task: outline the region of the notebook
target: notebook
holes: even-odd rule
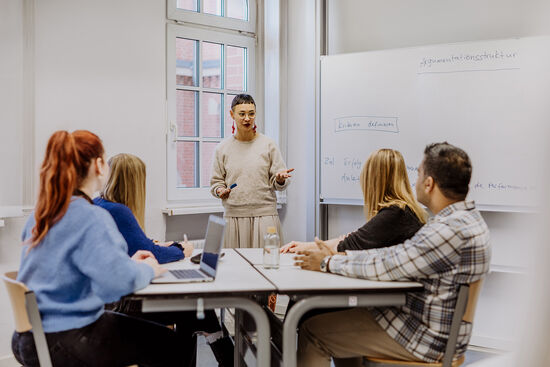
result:
[[[207,282],[214,281],[216,276],[218,262],[223,244],[225,221],[223,218],[212,215],[209,215],[208,224],[205,239],[205,243],[200,262],[199,267],[195,267],[191,268],[187,266],[180,269],[171,269],[159,277],[152,280],[152,283],[179,283],[202,282]]]

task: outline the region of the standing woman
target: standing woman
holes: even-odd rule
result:
[[[147,366],[183,366],[190,355],[179,351],[179,340],[174,331],[157,324],[104,310],[104,304],[116,301],[121,297],[147,286],[162,270],[150,252],[140,250],[131,259],[127,254],[127,245],[108,212],[92,204],[90,197],[104,185],[109,169],[104,157],[104,151],[100,138],[88,131],[56,131],[49,140],[41,169],[39,196],[34,212],[27,221],[22,234],[23,244],[20,266],[17,279],[35,292],[53,365],[58,366],[122,366],[136,364]],[[31,330],[23,333],[13,332],[12,349],[17,360],[25,366],[39,366]]]
[[[211,184],[211,193],[216,197],[222,199],[227,223],[225,235],[225,247],[234,247],[253,248],[263,247],[263,237],[268,227],[274,226],[282,240],[281,227],[276,206],[276,190],[281,191],[288,187],[290,174],[295,169],[287,169],[280,152],[273,140],[256,131],[255,119],[256,115],[256,105],[252,96],[245,94],[238,94],[232,101],[230,114],[234,121],[234,135],[221,142],[216,150],[213,165]],[[229,188],[234,184],[238,184],[233,189]]]

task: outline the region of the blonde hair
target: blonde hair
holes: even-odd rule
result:
[[[145,222],[144,217],[145,209],[146,187],[146,167],[143,161],[134,155],[122,153],[114,156],[108,160],[111,172],[101,196],[105,199],[114,202],[126,205],[132,212],[136,218],[141,228],[145,231]]]
[[[427,215],[414,197],[409,181],[404,160],[400,152],[392,149],[379,149],[371,154],[363,166],[360,178],[360,182],[364,198],[364,210],[367,221],[376,215],[381,209],[392,206],[397,206],[402,209],[409,207],[422,223],[426,222]]]

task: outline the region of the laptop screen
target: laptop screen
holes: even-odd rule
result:
[[[200,268],[202,270],[210,276],[215,277],[219,255],[223,244],[225,221],[223,218],[211,215],[209,218],[206,235],[204,249],[201,257]]]

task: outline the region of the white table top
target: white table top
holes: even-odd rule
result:
[[[263,248],[236,248],[235,250],[239,253],[249,262],[254,265],[259,265],[263,264]],[[285,253],[287,254],[281,254],[280,259],[280,266],[293,266],[294,262],[293,258],[295,254]]]
[[[280,266],[279,269],[265,269],[263,266],[263,249],[235,249],[245,258],[260,272],[274,284],[281,293],[294,291],[298,292],[311,291],[351,291],[356,290],[362,292],[370,290],[376,291],[385,290],[389,291],[394,290],[412,289],[422,287],[421,283],[415,282],[399,282],[391,281],[387,282],[366,280],[347,277],[334,274],[303,270],[293,265],[293,260],[294,254],[281,254]]]
[[[212,282],[168,284],[151,284],[145,288],[134,293],[135,296],[146,295],[154,295],[187,294],[191,295],[198,294],[202,294],[206,296],[223,293],[226,295],[229,293],[237,293],[270,292],[277,289],[257,271],[244,259],[232,249],[224,249],[225,256],[219,261],[216,279]],[[184,260],[163,265],[166,269],[183,268],[197,268],[199,265],[192,264],[188,258]]]

